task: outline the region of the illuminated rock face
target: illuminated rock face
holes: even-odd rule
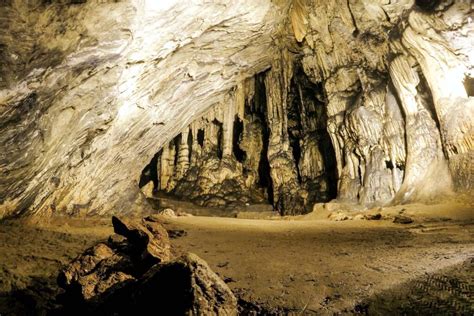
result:
[[[242,80],[269,68],[274,49],[273,39],[279,30],[287,5],[284,1],[257,0],[223,1],[162,1],[148,0],[112,1],[71,1],[71,4],[40,1],[14,1],[3,1],[0,10],[1,75],[0,108],[0,163],[2,175],[0,182],[0,215],[21,213],[40,214],[64,213],[68,214],[122,212],[135,212],[141,208],[138,179],[143,167],[162,146]]]
[[[469,1],[367,1],[317,0],[269,1],[154,1],[148,0],[108,1],[61,4],[5,0],[0,10],[0,89],[0,169],[0,216],[19,214],[98,214],[139,211],[145,207],[138,189],[140,173],[154,155],[160,189],[193,196],[200,203],[221,204],[233,199],[242,203],[268,199],[283,214],[303,213],[313,202],[335,198],[368,204],[427,199],[452,190],[463,191],[473,189],[474,103],[473,94],[474,60],[474,24],[469,12],[473,9]],[[242,188],[245,194],[234,194]]]
[[[473,158],[474,117],[473,98],[468,95],[473,74],[474,61],[472,51],[474,36],[474,25],[470,16],[472,4],[468,1],[393,1],[389,5],[384,1],[302,1],[295,1],[290,15],[295,38],[303,44],[303,63],[306,73],[313,81],[324,85],[327,97],[328,129],[332,139],[337,160],[339,198],[365,203],[378,202],[404,202],[429,198],[451,191],[453,183],[456,190],[472,190],[474,182],[472,169],[469,165]]]

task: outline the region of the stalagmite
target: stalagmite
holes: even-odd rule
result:
[[[440,132],[445,149],[450,161],[451,170],[458,188],[463,189],[469,188],[474,181],[473,172],[466,172],[466,166],[472,163],[474,146],[474,102],[472,98],[468,98],[467,92],[463,83],[468,71],[467,66],[450,46],[448,42],[437,32],[442,31],[449,31],[449,27],[457,27],[458,21],[442,20],[437,17],[429,18],[418,12],[411,12],[409,19],[409,26],[403,34],[403,42],[420,65],[432,93],[437,118],[441,128]],[[448,11],[460,12],[469,12],[468,4],[457,3]]]
[[[160,163],[159,175],[160,185],[160,190],[167,190],[170,179],[174,172],[174,154],[175,156],[174,148],[175,147],[167,144],[163,148],[162,154],[160,158],[161,162]]]

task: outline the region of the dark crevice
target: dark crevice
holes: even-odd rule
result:
[[[193,136],[192,130],[190,128],[188,135],[187,144],[188,142],[188,161],[191,161],[192,152]]]
[[[217,147],[216,149],[218,158],[221,159],[222,159],[223,153],[223,124],[216,119],[213,122],[217,129]]]
[[[205,134],[203,129],[198,129],[197,138],[198,144],[202,147],[204,146],[204,142]]]
[[[162,150],[159,151],[159,152],[154,155],[150,162],[143,170],[140,177],[139,184],[139,188],[143,187],[151,181],[152,183],[153,181],[153,190],[156,191],[159,189],[159,177],[157,168],[158,166],[158,161],[161,156],[162,152]]]
[[[246,159],[246,152],[241,149],[239,145],[244,128],[244,122],[237,117],[235,118],[233,129],[233,152],[234,156],[238,162],[243,163]]]
[[[388,169],[393,170],[394,168],[394,166],[391,160],[386,160],[385,162],[387,170]]]
[[[437,6],[443,1],[441,0],[416,0],[415,3],[418,8],[424,11],[426,11],[430,12],[434,11]]]
[[[464,81],[464,84],[466,92],[469,97],[474,97],[474,78],[470,77],[466,77]]]
[[[252,103],[248,110],[253,113],[248,113],[256,116],[256,119],[262,123],[262,135],[263,147],[261,152],[258,170],[259,181],[258,182],[258,186],[266,191],[266,195],[269,203],[273,205],[274,201],[273,183],[271,177],[271,169],[268,157],[269,135],[269,130],[266,121],[267,102],[266,97],[266,89],[264,79],[264,75],[260,75],[256,77],[255,84],[255,95]]]
[[[183,135],[179,134],[173,140],[174,145],[175,149],[174,155],[175,153],[174,161],[174,165],[177,166],[179,157],[179,150],[182,136]]]

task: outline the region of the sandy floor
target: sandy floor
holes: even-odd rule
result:
[[[278,311],[293,314],[322,314],[366,312],[382,315],[389,313],[431,312],[435,310],[474,314],[474,214],[472,206],[414,206],[404,206],[403,214],[414,218],[415,222],[407,225],[395,224],[388,220],[369,221],[359,220],[336,222],[327,220],[324,212],[291,219],[267,220],[200,217],[181,217],[163,221],[168,230],[185,230],[185,235],[172,240],[176,252],[194,252],[206,260],[240,298],[268,311]],[[55,279],[59,266],[66,263],[89,246],[111,234],[112,230],[108,219],[89,219],[85,220],[55,219],[48,223],[33,226],[17,221],[1,222],[0,227],[0,314],[23,314],[40,311],[49,307],[56,292]],[[388,217],[401,211],[401,207],[382,210],[383,215]]]

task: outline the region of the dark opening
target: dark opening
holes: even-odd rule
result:
[[[394,166],[391,160],[386,160],[385,162],[387,170],[388,169],[393,170],[394,168]]]
[[[298,80],[298,76],[297,75],[292,78],[290,90],[288,96],[288,111],[287,115],[288,121],[287,129],[290,144],[292,151],[294,161],[297,172],[298,182],[302,184],[301,174],[299,166],[299,162],[301,158],[301,151],[300,141],[304,133],[301,119],[302,107],[302,101],[300,95]]]
[[[470,77],[466,77],[464,81],[464,85],[466,90],[467,95],[470,97],[474,97],[474,78]]]
[[[176,136],[173,141],[175,146],[175,153],[174,162],[174,166],[177,166],[179,157],[179,152],[182,136],[181,134],[180,134]]]
[[[300,63],[295,70],[295,74],[292,80],[292,86],[289,94],[288,131],[295,160],[297,167],[301,158],[302,150],[300,141],[305,137],[316,138],[319,150],[322,155],[324,167],[324,174],[327,184],[327,191],[321,196],[316,196],[312,197],[316,201],[326,201],[331,200],[337,197],[337,183],[338,179],[335,153],[330,136],[327,130],[327,101],[322,83],[315,84],[308,79]],[[299,169],[297,174],[300,175]],[[305,114],[303,117],[301,113]]]
[[[188,135],[187,144],[188,142],[188,161],[191,161],[192,152],[193,136],[192,130],[190,128]]]
[[[239,145],[242,135],[244,127],[243,121],[236,117],[233,127],[233,153],[237,161],[241,163],[245,161],[246,157],[246,152],[241,149]]]
[[[441,2],[441,0],[416,0],[415,3],[418,8],[425,11],[433,11]]]
[[[204,131],[203,129],[198,129],[197,138],[197,140],[200,146],[203,147],[204,145],[204,140],[205,136]]]
[[[267,194],[268,202],[273,205],[274,199],[273,185],[270,172],[271,170],[268,158],[269,134],[269,130],[266,121],[266,113],[267,109],[266,96],[266,89],[264,81],[264,74],[261,74],[256,77],[255,84],[255,93],[253,103],[249,108],[256,117],[262,123],[262,139],[263,147],[260,155],[260,159],[258,169],[258,174],[259,178],[258,185],[266,190]]]
[[[217,147],[216,149],[218,158],[221,159],[222,159],[223,151],[223,124],[215,119],[213,122],[214,126],[215,124],[218,130],[217,135]]]
[[[139,188],[141,188],[147,184],[151,181],[153,182],[153,191],[157,191],[159,188],[159,177],[157,167],[158,161],[160,158],[162,154],[162,150],[159,151],[159,152],[154,155],[150,162],[143,170],[140,177],[139,184]]]

